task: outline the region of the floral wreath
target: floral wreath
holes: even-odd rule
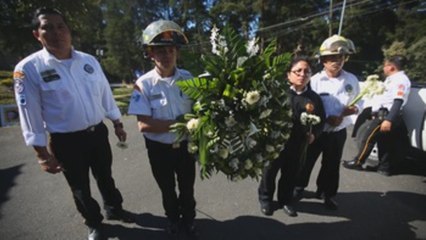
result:
[[[191,113],[185,114],[184,119],[172,126],[172,131],[177,134],[178,141],[189,136],[188,151],[197,155],[201,168],[201,178],[209,177],[213,171],[222,172],[232,180],[244,179],[249,176],[257,179],[262,173],[262,169],[279,156],[290,134],[292,114],[288,96],[288,85],[285,79],[285,71],[290,59],[290,53],[276,54],[276,40],[273,41],[260,53],[256,38],[247,42],[230,28],[225,26],[221,35],[215,26],[210,37],[213,54],[202,56],[201,60],[206,73],[198,77],[176,83],[184,93],[195,101]]]

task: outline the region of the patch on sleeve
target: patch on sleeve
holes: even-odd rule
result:
[[[26,105],[26,98],[25,94],[20,94],[19,97],[19,104],[23,106],[24,105]]]
[[[399,97],[403,97],[405,93],[405,86],[403,84],[399,84],[401,85],[398,85],[397,90],[398,88],[396,95]]]
[[[141,94],[140,92],[136,90],[137,91],[134,91],[131,97],[131,101],[135,102],[139,102],[141,98]]]
[[[23,80],[25,78],[25,74],[21,71],[15,71],[13,74],[13,79],[18,80]]]
[[[18,94],[23,92],[24,88],[24,84],[22,79],[16,78],[18,79],[14,79],[14,89],[17,94],[18,92]]]

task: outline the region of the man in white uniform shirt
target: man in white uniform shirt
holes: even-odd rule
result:
[[[358,95],[360,90],[357,78],[352,74],[343,70],[343,66],[349,55],[354,53],[355,49],[352,41],[340,36],[334,35],[324,41],[320,48],[320,60],[324,67],[322,71],[314,75],[311,79],[310,85],[313,91],[321,96],[326,114],[326,121],[323,133],[308,148],[306,163],[300,174],[295,193],[295,197],[299,198],[303,196],[304,187],[307,187],[312,169],[318,157],[322,153],[321,169],[317,178],[317,187],[316,196],[320,198],[324,198],[325,207],[329,209],[337,209],[337,204],[334,197],[337,193],[339,182],[339,169],[344,145],[346,138],[346,127],[353,123],[349,116],[358,112],[358,106],[348,106],[351,101]]]
[[[402,118],[402,108],[406,105],[410,91],[411,83],[403,70],[405,59],[401,56],[397,55],[388,58],[384,61],[383,72],[387,77],[384,82],[385,90],[383,94],[376,97],[371,107],[372,115],[372,119],[366,122],[368,131],[365,138],[366,139],[357,156],[354,160],[344,162],[345,168],[361,170],[362,166],[375,143],[377,142],[379,151],[379,163],[377,172],[383,175],[388,176],[395,172],[395,164],[404,158],[405,148],[404,144],[407,139],[407,130]]]
[[[158,20],[147,26],[143,33],[143,43],[148,56],[152,59],[155,65],[154,69],[141,76],[136,82],[134,91],[131,98],[128,113],[137,116],[139,130],[143,133],[153,175],[161,191],[164,210],[169,222],[167,232],[174,238],[178,238],[182,223],[183,229],[191,238],[197,237],[194,224],[195,212],[194,184],[195,180],[195,158],[189,154],[187,147],[187,141],[176,142],[176,135],[170,132],[170,125],[174,124],[179,117],[191,111],[192,102],[179,88],[175,82],[192,78],[191,74],[187,71],[176,67],[177,56],[179,46],[189,42],[180,27],[172,21]],[[178,186],[179,193],[176,193],[176,181]]]
[[[108,129],[102,121],[107,118],[113,122],[116,136],[122,141],[126,141],[126,133],[120,120],[121,114],[115,103],[107,80],[99,64],[93,56],[72,49],[70,30],[63,15],[57,10],[49,8],[40,8],[35,13],[33,21],[33,35],[42,44],[43,48],[22,60],[14,69],[14,79],[16,99],[19,110],[22,130],[26,144],[34,148],[42,170],[51,173],[63,172],[72,192],[74,200],[78,210],[85,220],[85,224],[89,227],[89,239],[102,239],[101,222],[103,218],[99,204],[91,196],[89,178],[89,170],[91,170],[96,181],[103,199],[103,203],[107,219],[122,220],[128,222],[132,221],[126,212],[122,208],[123,199],[119,191],[116,187],[111,173],[112,157],[111,149],[108,138]]]

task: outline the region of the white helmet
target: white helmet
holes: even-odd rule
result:
[[[322,44],[319,50],[319,56],[336,55],[348,55],[353,54],[357,51],[355,51],[355,47],[352,41],[342,36],[337,35],[333,35],[325,40]]]
[[[188,40],[182,31],[179,25],[172,21],[164,20],[160,20],[150,23],[143,32],[142,36],[143,46],[161,46],[176,45],[180,45],[187,44]]]

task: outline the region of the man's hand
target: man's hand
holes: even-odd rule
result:
[[[380,127],[380,131],[383,132],[390,132],[392,126],[392,122],[387,120],[385,120],[381,123]]]
[[[127,134],[124,130],[123,128],[117,127],[115,129],[115,134],[118,138],[120,142],[125,142],[127,138]]]
[[[50,173],[55,174],[60,172],[63,171],[62,165],[57,161],[57,159],[52,156],[51,158],[42,160],[43,159],[39,159],[38,162],[39,163],[42,170],[47,172]]]
[[[38,160],[38,162],[42,170],[53,174],[63,171],[63,167],[62,166],[57,160],[48,150],[46,146],[33,146],[34,150],[36,151],[36,155]]]
[[[346,106],[343,110],[342,114],[343,118],[345,116],[347,116],[358,113],[358,108],[355,106]]]
[[[335,127],[339,125],[340,125],[343,120],[343,117],[341,116],[329,116],[326,120],[327,123],[332,126]]]

